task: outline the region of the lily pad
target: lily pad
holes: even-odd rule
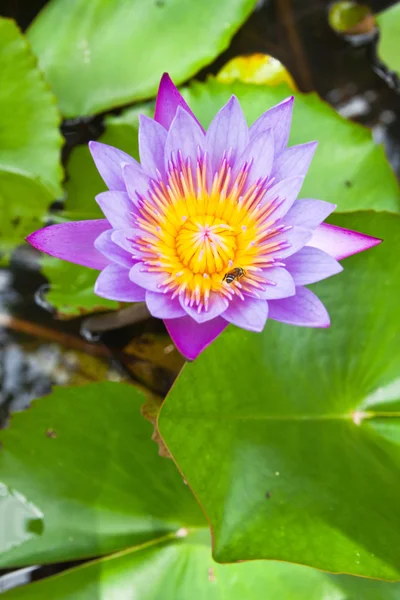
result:
[[[193,363],[186,365],[163,405],[158,420],[159,433],[205,511],[213,529],[214,557],[222,562],[252,559],[276,559],[309,565],[329,571],[394,580],[400,579],[399,547],[400,543],[400,411],[399,391],[400,353],[397,333],[400,322],[400,262],[400,215],[366,212],[335,216],[335,224],[384,238],[380,247],[345,260],[343,273],[312,287],[328,308],[332,323],[329,329],[318,330],[298,328],[268,321],[263,334],[251,333],[231,327],[221,336]]]
[[[184,95],[191,108],[204,126],[208,126],[214,115],[233,93],[239,98],[249,124],[255,121],[261,113],[291,95],[295,97],[292,129],[289,144],[298,144],[318,139],[318,147],[300,194],[303,197],[319,198],[337,204],[337,211],[344,212],[371,208],[381,210],[399,211],[400,207],[400,191],[397,181],[385,156],[383,147],[375,144],[369,130],[342,117],[315,93],[305,94],[294,92],[285,85],[271,87],[246,84],[239,82],[226,85],[211,78],[205,84],[195,83],[183,91]]]
[[[0,536],[0,553],[5,552],[10,549],[21,544],[27,540],[41,534],[43,527],[42,514],[39,509],[27,500],[23,495],[0,482],[0,521],[2,525]]]
[[[394,5],[376,16],[376,19],[380,29],[379,50],[380,59],[392,70],[400,74],[400,61],[399,42],[400,20],[400,3],[395,3]]]
[[[162,73],[167,70],[176,83],[182,83],[210,62],[227,47],[233,35],[255,7],[257,0],[176,0],[113,0],[94,0],[88,4],[86,0],[52,0],[41,12],[30,27],[28,35],[34,51],[39,58],[39,62],[59,100],[62,113],[67,117],[93,114],[132,102],[154,96]]]
[[[0,252],[7,255],[26,235],[39,226],[52,200],[63,193],[60,184],[62,176],[60,153],[62,139],[58,129],[60,119],[56,105],[56,100],[44,80],[26,39],[12,20],[0,18],[0,209],[2,216],[2,222],[0,230]]]
[[[14,414],[10,428],[1,432],[0,477],[4,484],[22,493],[43,511],[44,530],[42,535],[28,540],[23,544],[0,554],[0,566],[16,566],[69,560],[100,555],[174,534],[182,527],[205,527],[205,521],[202,513],[172,461],[160,458],[156,444],[151,440],[152,426],[139,413],[145,397],[129,384],[105,382],[80,387],[56,389],[49,397],[34,401],[29,411]]]

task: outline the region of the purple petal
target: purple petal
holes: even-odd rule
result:
[[[164,73],[161,79],[157,95],[154,119],[162,125],[165,129],[169,129],[176,114],[177,108],[179,106],[192,116],[192,117],[204,131],[199,122],[182,96],[172,81],[167,73]]]
[[[134,214],[137,214],[137,209],[126,192],[116,191],[105,191],[96,196],[96,200],[113,229],[122,229],[134,225]]]
[[[231,301],[227,310],[223,313],[222,318],[239,327],[250,331],[261,332],[264,328],[268,315],[268,303],[264,300],[257,300],[248,297],[244,300],[236,298]]]
[[[338,260],[340,260],[373,247],[381,243],[381,239],[373,237],[351,230],[350,230],[324,223],[316,228],[311,239],[306,245],[322,250]]]
[[[311,229],[315,229],[319,225],[335,210],[336,205],[321,200],[305,199],[298,199],[284,217],[283,222],[289,225],[297,225]]]
[[[249,136],[247,124],[239,102],[233,95],[226,105],[216,114],[209,127],[206,136],[206,149],[211,161],[212,172],[217,171],[224,153],[231,151],[231,163],[243,152],[249,141]]]
[[[141,167],[138,163],[131,163],[123,167],[123,175],[126,189],[133,203],[138,205],[140,198],[148,196],[149,189],[151,188],[151,180],[149,176],[145,174]]]
[[[258,297],[265,300],[274,299],[279,299],[295,295],[295,284],[292,276],[285,268],[279,267],[271,267],[269,268],[263,269],[262,273],[258,273],[258,275],[264,278],[268,282],[264,285],[265,291],[256,290]]]
[[[177,112],[169,130],[165,146],[165,159],[166,171],[168,168],[168,163],[174,155],[175,159],[178,157],[178,152],[181,152],[184,160],[190,158],[192,167],[195,169],[198,155],[198,148],[203,149],[205,138],[204,133],[197,123],[185,110],[178,106]]]
[[[186,359],[193,360],[227,327],[228,323],[220,317],[202,324],[197,324],[190,316],[176,319],[168,319],[164,321],[166,327],[176,347]]]
[[[58,224],[43,228],[29,235],[26,239],[32,246],[45,253],[58,258],[77,264],[95,269],[101,270],[108,265],[110,261],[103,256],[94,246],[94,242],[99,235],[110,228],[109,222],[105,219],[95,220],[68,222]]]
[[[101,252],[105,256],[113,262],[130,269],[134,263],[131,254],[130,254],[117,245],[112,241],[113,230],[107,230],[100,235],[94,242],[95,248]]]
[[[228,305],[228,301],[224,300],[219,294],[214,292],[210,294],[209,302],[207,311],[204,310],[199,313],[196,306],[192,306],[187,305],[185,301],[181,295],[179,299],[182,307],[190,317],[198,323],[204,323],[218,317],[226,310]]]
[[[318,142],[311,142],[290,147],[283,151],[275,160],[272,175],[277,180],[281,180],[293,176],[304,176],[306,175],[317,146]]]
[[[136,237],[139,230],[131,228],[127,228],[123,230],[114,230],[111,235],[111,238],[113,242],[132,256],[134,252],[133,245],[133,241]]]
[[[139,115],[139,144],[140,162],[144,171],[150,176],[156,179],[160,178],[158,174],[164,175],[164,151],[167,135],[165,128],[156,121],[144,115]]]
[[[320,327],[322,328],[329,327],[330,323],[329,316],[324,306],[317,296],[307,288],[299,287],[296,290],[296,295],[285,299],[269,301],[269,318],[274,320],[293,325],[311,327]]]
[[[262,201],[262,205],[272,202],[276,202],[276,208],[271,214],[272,219],[276,220],[284,217],[295,201],[304,181],[304,177],[299,176],[297,177],[290,177],[281,181],[275,185],[268,189]],[[270,216],[266,218],[269,220]],[[296,223],[289,223],[294,225]]]
[[[250,184],[260,179],[266,178],[270,175],[274,160],[274,142],[272,129],[260,133],[251,140],[236,162],[236,173],[247,162],[251,161],[251,166],[249,172],[248,181]]]
[[[138,285],[147,290],[159,293],[162,292],[161,285],[167,278],[167,276],[165,273],[155,272],[151,272],[143,265],[144,264],[140,262],[135,265],[131,268],[129,275],[130,279]]]
[[[278,243],[282,244],[282,248],[280,249],[269,251],[268,256],[275,258],[285,258],[292,255],[299,250],[309,242],[313,235],[312,231],[303,227],[293,226],[288,231],[284,231],[274,236],[267,240],[266,244],[273,244]]]
[[[291,274],[297,286],[301,286],[311,284],[337,274],[343,270],[343,267],[330,255],[316,248],[306,246],[290,257],[285,260],[285,265]]]
[[[150,313],[154,317],[162,319],[173,319],[186,316],[186,313],[181,306],[178,298],[171,299],[170,295],[150,291],[146,291],[146,303]]]
[[[145,291],[134,283],[129,278],[129,269],[117,264],[111,264],[102,271],[96,281],[94,290],[97,295],[109,299],[124,302],[132,302],[145,300]]]
[[[287,145],[289,138],[292,116],[294,97],[292,96],[273,107],[260,116],[250,128],[250,140],[261,132],[271,128],[273,129],[275,151],[276,155],[283,151]]]
[[[128,163],[135,162],[133,158],[125,152],[113,147],[99,142],[91,141],[89,144],[89,149],[92,155],[93,159],[100,174],[109,189],[121,191],[126,191],[122,170],[123,165]]]

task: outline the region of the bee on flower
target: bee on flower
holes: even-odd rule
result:
[[[98,195],[96,199],[104,214],[104,219],[57,224],[35,232],[27,238],[33,246],[51,255],[101,271],[95,286],[96,295],[123,302],[145,302],[151,315],[163,320],[176,346],[186,358],[193,359],[219,335],[229,323],[256,332],[262,331],[268,318],[297,326],[328,327],[330,323],[327,311],[317,296],[305,286],[339,273],[342,269],[339,260],[376,245],[381,241],[370,236],[322,223],[336,206],[321,200],[297,199],[317,145],[313,142],[288,147],[293,101],[293,96],[264,113],[249,128],[235,96],[217,113],[206,132],[166,73],[160,83],[154,119],[141,115],[139,133],[140,162],[118,149],[96,142],[90,142],[89,147],[97,167],[109,190]]]

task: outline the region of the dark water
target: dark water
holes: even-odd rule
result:
[[[0,425],[6,426],[9,411],[24,409],[33,398],[48,393],[54,384],[85,383],[103,378],[132,381],[161,396],[166,394],[182,363],[167,337],[160,321],[150,319],[105,335],[95,344],[87,343],[79,334],[83,319],[61,321],[35,303],[34,296],[39,287],[47,282],[38,271],[35,252],[24,246],[15,253],[9,269],[0,271]],[[226,61],[236,55],[257,52],[271,54],[287,66],[302,91],[314,89],[344,115],[372,128],[375,139],[385,144],[388,157],[395,171],[400,175],[400,139],[399,90],[393,89],[397,85],[379,66],[375,55],[376,37],[359,48],[331,31],[327,18],[329,2],[321,0],[266,0],[260,3],[255,12],[234,37],[229,49],[210,66],[199,73],[198,77],[203,78],[209,73],[216,73]],[[103,130],[102,116],[91,119],[64,122],[62,130],[65,137],[64,162],[73,147],[99,137]],[[0,15],[15,18],[24,30],[46,2],[41,0],[0,0]],[[67,565],[52,565],[21,574],[15,572],[15,585],[65,569]],[[376,13],[396,2],[376,1],[368,3]],[[8,574],[5,579],[0,578],[0,592],[14,583]]]

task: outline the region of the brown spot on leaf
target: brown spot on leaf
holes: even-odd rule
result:
[[[208,578],[210,582],[215,582],[216,579],[214,570],[212,567],[208,569]]]
[[[46,436],[49,438],[54,439],[57,437],[56,433],[53,429],[49,428],[46,432]]]
[[[266,499],[270,499],[272,494],[270,493],[272,492],[268,491],[266,493]]]

